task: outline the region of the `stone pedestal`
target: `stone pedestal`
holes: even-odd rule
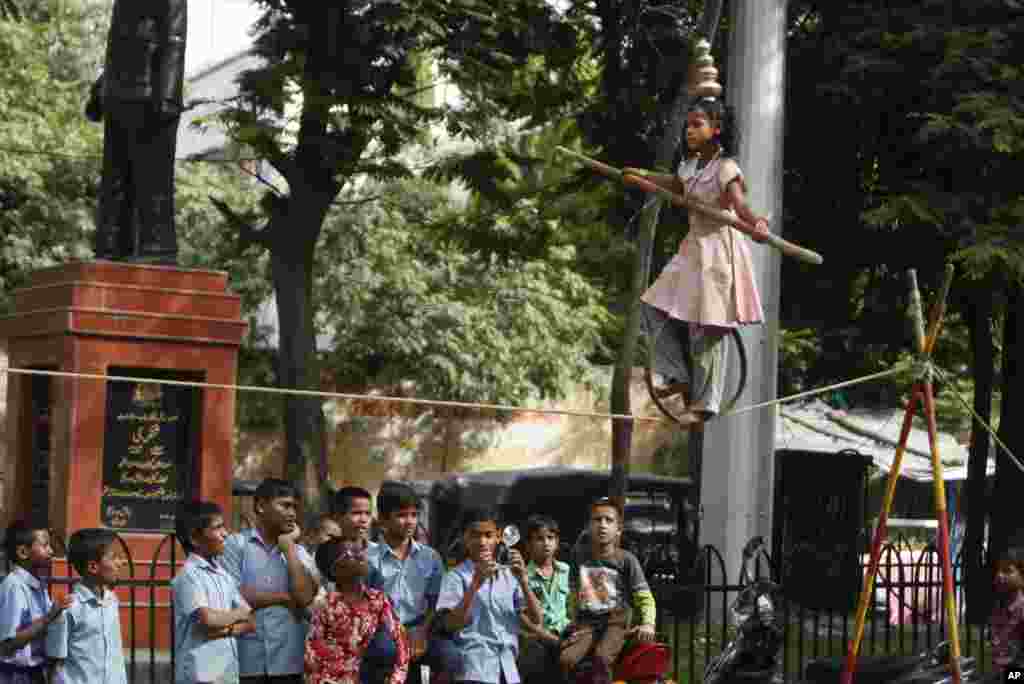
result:
[[[147,562],[163,536],[172,529],[175,498],[196,496],[219,503],[230,517],[235,405],[234,390],[117,382],[113,380],[10,374],[8,392],[8,461],[6,469],[8,517],[46,514],[51,526],[65,538],[82,527],[107,526],[118,530],[129,543],[138,576],[140,562]],[[7,339],[10,367],[139,378],[189,380],[228,385],[236,383],[237,352],[248,326],[240,317],[240,298],[228,292],[226,272],[96,261],[72,263],[35,272],[27,286],[14,292],[15,314],[0,319],[0,337]]]

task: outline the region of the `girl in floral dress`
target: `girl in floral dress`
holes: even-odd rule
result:
[[[734,228],[691,209],[689,213],[689,230],[678,250],[652,286],[642,296],[645,325],[650,333],[657,333],[654,370],[671,379],[666,395],[687,388],[691,401],[679,422],[697,424],[718,413],[722,401],[726,368],[725,336],[738,326],[762,323],[763,314],[747,237]],[[731,120],[722,101],[714,97],[699,97],[692,102],[687,115],[686,138],[688,153],[674,176],[625,167],[623,174],[643,176],[654,183],[709,206],[729,210],[756,227],[762,243],[768,235],[767,219],[753,214],[745,200],[746,186],[737,161],[727,156]],[[692,358],[692,377],[687,378],[685,360],[687,337]]]
[[[364,581],[369,570],[366,545],[363,540],[333,538],[317,548],[316,561],[322,577],[334,583],[335,588],[315,604],[306,643],[305,658],[306,684],[359,684],[361,663],[368,646],[380,624],[384,624],[398,647],[395,667],[385,684],[404,684],[407,674],[410,652],[407,637],[385,592],[366,587]]]

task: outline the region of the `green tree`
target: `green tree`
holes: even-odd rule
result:
[[[57,7],[57,3],[37,3],[23,7],[21,21],[0,21],[0,60],[5,66],[5,83],[0,92],[0,176],[0,292],[4,292],[0,305],[8,309],[10,291],[22,284],[30,271],[75,257],[86,257],[89,232],[92,228],[92,204],[99,167],[100,132],[85,121],[81,109],[88,83],[81,78],[77,57],[91,49],[93,37],[79,27],[89,17],[87,5],[70,1],[64,2],[59,24],[56,13],[41,12],[47,7]]]
[[[837,334],[823,336],[824,355],[816,372],[830,376],[853,365],[891,360],[908,347],[907,336],[891,334],[902,327],[903,269],[917,267],[927,289],[934,291],[943,260],[952,259],[959,268],[952,301],[962,314],[939,344],[941,364],[960,373],[959,385],[972,375],[975,409],[987,419],[993,408],[993,387],[1000,387],[1002,411],[1010,411],[1021,391],[1014,371],[1024,351],[1016,307],[1020,300],[1022,267],[1021,198],[1015,180],[1021,172],[1024,111],[1020,95],[1024,7],[1014,1],[984,0],[962,3],[934,0],[926,2],[799,3],[804,11],[791,54],[787,111],[794,112],[786,148],[788,225],[797,240],[819,245],[829,260],[828,272],[784,271],[784,287],[801,291],[826,290],[838,294],[833,300],[784,300],[784,309],[793,318],[818,319]],[[985,583],[978,571],[986,504],[984,477],[989,442],[976,424],[971,449],[967,575]],[[1022,477],[1007,458],[999,456],[998,492],[1018,492]],[[1011,421],[999,421],[1003,437],[1015,453],[1024,449],[1024,437]],[[806,132],[819,129],[823,120],[842,132],[824,148]],[[1007,542],[1006,517],[993,517],[992,546],[998,549]]]
[[[592,353],[599,344],[601,327],[607,315],[600,292],[574,271],[575,254],[572,246],[553,246],[537,256],[483,254],[447,237],[473,218],[473,213],[452,204],[447,188],[419,180],[393,182],[379,189],[389,201],[370,204],[358,213],[335,211],[328,218],[329,231],[321,254],[334,260],[334,266],[321,268],[316,289],[325,330],[332,332],[334,351],[328,361],[341,383],[364,386],[369,380],[389,387],[410,379],[424,395],[462,401],[522,403],[532,398],[559,397],[566,386],[587,377]],[[498,231],[532,212],[518,206],[513,214],[490,213],[491,221]]]
[[[315,388],[319,379],[315,348],[315,255],[328,214],[342,191],[356,179],[366,177],[381,181],[410,176],[410,169],[397,157],[400,151],[446,114],[451,134],[486,135],[486,111],[493,108],[488,85],[510,67],[525,64],[529,55],[573,47],[570,37],[549,32],[551,8],[537,0],[494,4],[468,0],[402,0],[386,3],[362,1],[340,5],[299,0],[260,0],[267,11],[258,28],[257,49],[266,65],[249,73],[242,81],[242,97],[224,118],[233,137],[271,164],[284,181],[285,192],[268,192],[263,203],[263,225],[222,202],[218,206],[239,230],[242,243],[266,250],[277,303],[280,335],[278,381],[287,388]],[[317,466],[323,459],[323,416],[319,401],[290,397],[285,400],[286,465],[288,477],[301,484],[303,493],[314,509],[322,507],[323,487],[318,487]],[[435,57],[444,75],[461,87],[465,105],[456,111],[422,104],[417,77],[423,54]]]

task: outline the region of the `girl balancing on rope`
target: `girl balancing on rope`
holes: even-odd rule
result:
[[[658,391],[664,398],[686,391],[690,399],[685,412],[678,416],[681,423],[695,425],[717,414],[723,399],[726,369],[726,335],[739,326],[762,323],[763,312],[746,235],[720,220],[690,209],[688,231],[677,252],[642,298],[643,318],[650,344],[654,344],[654,370],[668,379],[668,385]],[[700,75],[712,77],[694,88],[697,96],[690,105],[686,123],[686,146],[688,151],[675,174],[660,174],[633,168],[623,168],[623,176],[640,176],[661,187],[688,198],[735,213],[754,227],[753,239],[763,243],[769,236],[767,219],[753,213],[745,200],[746,188],[738,163],[729,156],[735,142],[731,112],[717,96],[722,89],[713,79],[714,68],[705,66]],[[692,378],[686,369],[687,347],[692,360]]]

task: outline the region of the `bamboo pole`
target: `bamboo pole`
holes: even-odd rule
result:
[[[646,178],[627,174],[622,178],[625,184],[635,186],[649,193],[657,194],[677,206],[698,212],[732,227],[756,239],[760,236],[752,225],[732,213],[702,203],[694,199],[681,195],[654,183]],[[769,231],[762,241],[785,255],[810,264],[819,265],[823,263],[823,257],[817,253],[786,240]]]
[[[872,544],[868,570],[864,579],[864,583],[857,610],[854,631],[848,647],[847,659],[842,673],[841,684],[851,684],[856,667],[856,659],[863,634],[867,611],[871,598],[880,560],[881,546],[887,534],[887,524],[903,457],[905,452],[915,410],[921,396],[915,389],[906,408],[892,467],[889,474],[881,511],[876,527]]]
[[[856,668],[856,659],[862,638],[867,608],[872,593],[880,559],[881,543],[884,535],[902,459],[917,404],[923,403],[927,420],[932,464],[936,515],[938,519],[939,552],[942,564],[946,614],[950,635],[950,666],[953,684],[961,683],[959,634],[957,625],[949,542],[949,535],[942,462],[939,455],[932,380],[928,377],[915,383],[911,400],[908,404],[892,469],[890,473],[881,513],[874,537],[868,571],[858,608],[854,634],[849,644],[847,657],[840,684],[851,684]],[[940,333],[946,309],[946,301],[953,277],[953,265],[947,265],[940,294],[931,311],[926,335],[920,334],[925,330],[915,271],[908,271],[911,304],[909,312],[914,327],[915,345],[920,355],[930,355]]]
[[[751,236],[758,234],[751,225],[734,214],[702,203],[692,198],[685,197],[653,183],[645,178],[631,175],[624,175],[621,170],[561,146],[557,146],[556,150],[579,161],[590,168],[613,180],[627,183],[650,193],[657,194],[675,205],[692,210],[729,225]],[[820,254],[790,242],[770,232],[764,242],[786,255],[811,264],[819,265],[824,262]]]
[[[929,378],[923,384],[923,394],[932,458],[935,505],[935,512],[939,526],[938,535],[940,560],[942,564],[944,594],[950,645],[950,664],[953,684],[961,684],[960,656],[961,656],[950,551],[949,538],[948,517],[942,463],[939,452],[932,382]]]
[[[908,314],[910,318],[914,335],[915,345],[918,354],[924,353],[926,346],[926,337],[923,316],[923,308],[915,269],[908,269],[907,274],[908,284],[910,291],[910,300]]]
[[[939,296],[930,315],[930,327],[926,338],[927,342],[924,351],[925,355],[930,355],[937,341],[943,324],[946,311],[948,294],[951,287],[954,274],[954,266],[951,264],[947,264],[944,272],[944,276]]]

